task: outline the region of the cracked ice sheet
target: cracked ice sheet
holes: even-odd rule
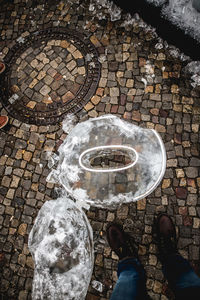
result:
[[[89,120],[78,124],[70,131],[68,136],[58,150],[59,154],[55,161],[55,167],[48,176],[47,181],[60,183],[70,195],[75,199],[78,206],[88,208],[91,206],[114,209],[121,204],[136,201],[145,197],[158,185],[164,174],[166,159],[164,146],[159,136],[155,131],[138,127],[112,115],[107,115],[102,117],[90,119]],[[100,155],[117,156],[117,151],[128,157],[128,161],[127,165],[117,169],[112,165],[116,166],[116,162],[111,161],[109,166],[106,166],[105,169],[92,167],[91,161]],[[68,129],[67,123],[72,121],[64,122],[64,127]],[[103,147],[107,147],[105,151]]]
[[[91,227],[87,218],[83,211],[78,209],[74,202],[68,196],[63,196],[55,200],[47,201],[41,208],[30,233],[28,245],[34,260],[35,266],[33,283],[32,298],[34,300],[48,299],[63,300],[76,300],[85,299],[87,291],[90,281],[93,269],[93,235]]]

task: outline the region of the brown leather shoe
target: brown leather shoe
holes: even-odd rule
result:
[[[171,218],[166,214],[160,214],[157,219],[156,224],[157,236],[158,248],[160,256],[160,259],[163,260],[167,258],[169,256],[178,253],[177,247],[176,232],[175,227]]]
[[[2,62],[0,62],[0,74],[4,72],[5,70],[5,64]]]
[[[134,239],[124,232],[123,228],[119,224],[113,223],[109,223],[106,229],[107,239],[111,249],[114,251],[119,258],[120,260],[125,258],[136,257],[137,257],[137,252],[134,243]]]
[[[6,116],[0,116],[0,129],[2,129],[8,122],[8,117]]]

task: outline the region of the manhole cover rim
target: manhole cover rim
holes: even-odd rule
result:
[[[62,28],[52,28],[44,30],[38,31],[23,39],[23,43],[15,41],[17,42],[9,51],[4,60],[7,66],[6,70],[3,74],[1,82],[1,97],[3,105],[10,115],[19,120],[26,123],[38,125],[45,125],[54,124],[62,121],[66,114],[71,113],[78,113],[87,103],[95,93],[101,76],[101,65],[98,59],[98,51],[92,43],[87,35],[76,31]],[[37,40],[40,46],[51,40],[64,40],[68,41],[69,39],[80,52],[84,55],[88,54],[92,54],[92,62],[94,66],[90,68],[89,63],[83,55],[84,63],[84,66],[86,70],[86,76],[85,81],[73,99],[61,106],[61,105],[54,104],[49,107],[47,111],[35,111],[25,106],[21,105],[17,107],[8,101],[10,96],[12,96],[10,89],[11,87],[10,78],[12,70],[12,66],[20,56],[30,47],[36,49],[37,43],[34,41]],[[23,97],[28,98],[25,94]]]

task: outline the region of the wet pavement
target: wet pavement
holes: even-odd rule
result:
[[[109,8],[83,1],[79,3],[64,1],[57,4],[51,1],[34,4],[30,1],[14,0],[15,4],[1,1],[0,22],[1,36],[0,45],[1,59],[7,62],[6,80],[1,76],[1,115],[7,114],[6,108],[9,112],[9,126],[0,131],[0,256],[1,276],[0,291],[1,299],[31,299],[31,289],[34,267],[28,248],[28,235],[39,210],[45,201],[57,197],[57,188],[54,184],[47,182],[46,178],[50,171],[47,165],[47,154],[50,150],[56,153],[66,136],[62,129],[62,120],[67,112],[74,108],[77,112],[78,121],[83,121],[90,117],[95,117],[110,113],[142,127],[153,128],[160,133],[165,145],[167,154],[167,169],[163,180],[157,189],[145,199],[126,205],[112,211],[91,208],[87,214],[94,231],[95,249],[95,265],[92,279],[102,283],[102,292],[96,290],[90,285],[87,300],[109,299],[117,278],[117,257],[110,249],[105,239],[105,229],[108,221],[116,221],[123,224],[125,230],[135,237],[140,257],[147,273],[147,289],[152,299],[174,299],[163,276],[158,258],[153,226],[154,216],[161,212],[167,212],[174,220],[179,238],[178,245],[181,254],[191,262],[199,275],[200,215],[200,200],[199,196],[200,182],[199,136],[200,106],[199,101],[200,89],[192,87],[190,77],[183,69],[190,59],[181,54],[174,48],[169,46],[157,37],[153,29],[145,25],[138,16],[127,24],[128,15],[122,14],[121,20],[113,20]],[[38,45],[34,43],[39,31],[53,28],[63,28],[71,34],[46,38],[40,34]],[[27,48],[27,38],[32,41]],[[80,35],[86,37],[80,40]]]

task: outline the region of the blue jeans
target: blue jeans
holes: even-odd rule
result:
[[[181,256],[177,254],[169,257],[163,264],[163,271],[165,276],[168,281],[170,286],[174,293],[177,300],[184,300],[188,299],[195,300],[200,300],[200,278],[196,274],[190,265],[188,261]],[[144,269],[140,262],[135,258],[132,258],[119,262],[118,267],[118,280],[115,287],[110,300],[143,300],[150,299],[147,294],[146,287],[146,278]]]

